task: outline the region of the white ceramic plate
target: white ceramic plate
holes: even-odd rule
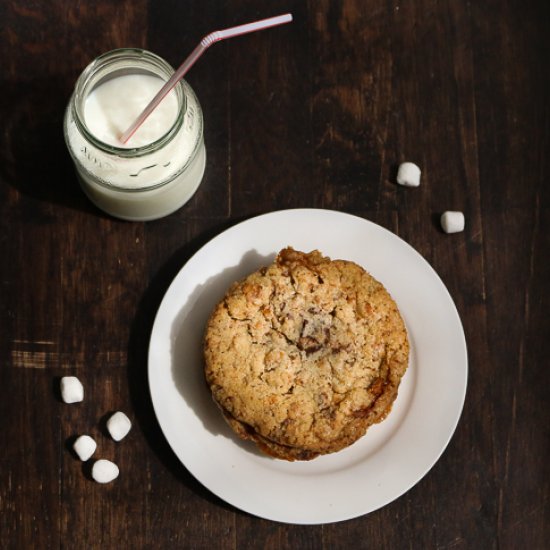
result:
[[[170,445],[185,467],[208,489],[230,504],[251,514],[276,521],[300,524],[329,523],[353,518],[373,511],[393,501],[417,483],[437,461],[453,434],[462,410],[467,382],[467,354],[463,329],[453,301],[441,280],[430,266],[414,249],[388,230],[359,217],[328,210],[299,209],[275,212],[247,220],[218,235],[195,254],[180,271],[166,293],[155,320],[150,343],[148,373],[153,405],[161,427]],[[276,252],[288,245],[305,252],[317,248],[330,257],[352,260],[361,265],[384,284],[396,301],[407,325],[411,346],[410,364],[392,411],[385,421],[370,428],[366,436],[347,449],[306,462],[292,463],[259,455],[253,444],[239,441],[226,425],[207,391],[202,372],[202,335],[207,318],[230,284],[273,259]]]

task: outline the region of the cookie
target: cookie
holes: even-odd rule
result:
[[[329,259],[316,250],[306,254],[287,247],[279,253],[274,263],[255,272],[231,286],[207,322],[204,339],[205,377],[214,399],[229,424],[238,436],[255,442],[262,451],[274,457],[289,460],[307,460],[343,449],[361,438],[370,426],[386,418],[397,395],[399,385],[408,365],[409,347],[405,326],[394,301],[384,287],[360,266],[350,261]]]

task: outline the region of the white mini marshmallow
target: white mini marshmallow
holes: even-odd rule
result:
[[[443,229],[446,233],[454,233],[463,231],[465,226],[465,221],[464,214],[459,211],[447,211],[442,214],[441,219],[441,225]]]
[[[77,438],[73,445],[74,450],[80,459],[85,462],[93,455],[97,447],[97,445],[94,439],[87,435],[82,435]]]
[[[61,378],[60,386],[62,399],[66,403],[72,403],[79,402],[83,401],[84,396],[84,392],[83,385],[77,377],[73,376],[66,376]]]
[[[421,171],[419,167],[415,164],[411,162],[405,162],[400,164],[398,169],[397,176],[396,180],[398,184],[411,187],[416,187],[420,185],[420,181]]]
[[[131,422],[127,416],[122,412],[118,411],[111,416],[107,422],[107,428],[112,437],[115,441],[119,441],[127,435],[131,428]]]
[[[92,471],[92,476],[95,481],[99,483],[108,483],[112,481],[117,478],[119,474],[119,470],[118,466],[114,463],[108,460],[104,459],[99,459],[93,464]]]

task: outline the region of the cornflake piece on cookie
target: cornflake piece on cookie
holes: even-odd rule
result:
[[[73,376],[66,376],[61,378],[60,386],[62,399],[66,403],[72,403],[79,402],[83,401],[84,396],[84,392],[83,385],[77,377]]]
[[[446,233],[454,233],[463,231],[465,226],[465,221],[464,214],[459,211],[447,211],[442,214],[441,219],[441,225],[443,229]]]
[[[119,469],[117,465],[110,461],[105,459],[98,459],[94,464],[92,468],[92,476],[95,481],[99,483],[108,483],[112,481],[118,477],[119,473]]]
[[[127,416],[122,412],[118,411],[111,416],[107,422],[107,428],[112,438],[116,441],[120,441],[127,435],[131,428],[131,422]]]
[[[396,180],[398,184],[411,187],[416,187],[420,185],[420,181],[421,171],[419,167],[415,164],[411,162],[404,162],[399,166]]]
[[[73,445],[74,450],[80,459],[84,462],[90,459],[94,453],[97,447],[97,445],[94,439],[87,435],[82,435],[77,438]]]

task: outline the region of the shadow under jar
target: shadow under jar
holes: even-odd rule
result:
[[[122,134],[175,71],[168,63],[153,53],[139,49],[117,49],[96,58],[80,75],[65,113],[64,126],[65,141],[74,162],[80,183],[85,193],[94,204],[112,216],[131,221],[148,221],[169,215],[185,204],[193,195],[201,183],[205,168],[206,156],[203,133],[203,115],[197,97],[187,82],[181,80],[124,146],[117,138]]]

